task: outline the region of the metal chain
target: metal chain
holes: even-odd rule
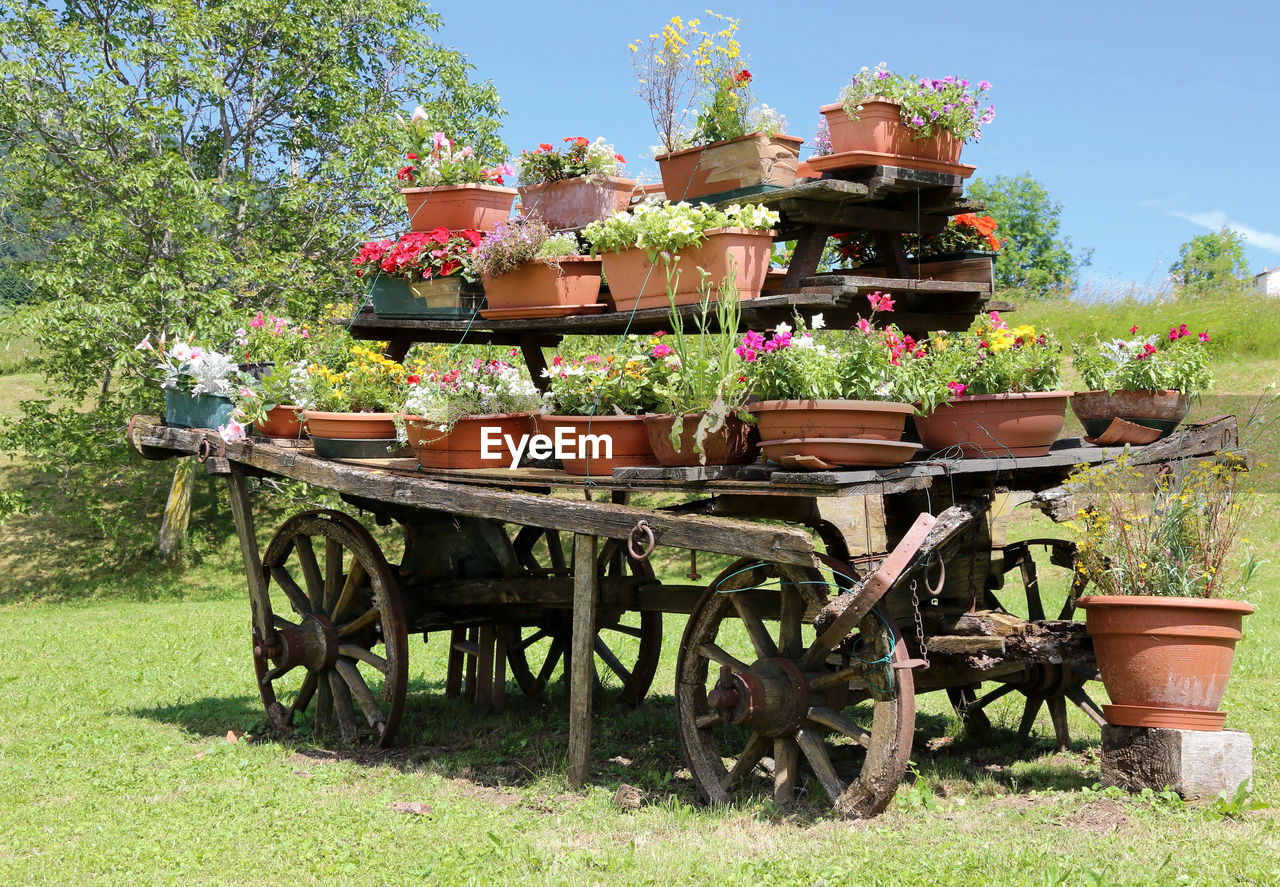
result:
[[[910,584],[911,598],[917,639],[921,657],[925,663],[924,668],[929,668],[928,648],[926,644],[917,586],[917,580],[913,579]]]

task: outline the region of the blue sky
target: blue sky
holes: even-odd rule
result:
[[[1225,224],[1246,237],[1248,266],[1255,273],[1280,263],[1280,7],[1261,2],[1164,3],[1108,2],[914,2],[889,5],[847,0],[769,3],[736,1],[711,4],[709,9],[741,19],[739,38],[750,61],[756,97],[786,114],[790,133],[811,140],[821,104],[832,102],[853,72],[884,60],[890,69],[934,78],[954,74],[991,81],[997,116],[978,143],[965,145],[962,162],[977,165],[977,177],[1031,173],[1062,206],[1062,233],[1095,253],[1085,276],[1098,293],[1159,286],[1184,241]],[[512,153],[566,136],[604,137],[627,157],[630,174],[658,180],[650,149],[657,141],[646,106],[636,93],[628,43],[657,30],[673,15],[704,17],[705,5],[662,2],[621,3],[443,0],[432,7],[445,18],[438,40],[465,53],[481,78],[494,81],[508,114],[502,132]]]

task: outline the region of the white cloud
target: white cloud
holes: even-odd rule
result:
[[[1191,212],[1171,210],[1169,214],[1210,230],[1216,231],[1226,227],[1238,234],[1248,245],[1271,252],[1280,254],[1280,235],[1262,231],[1228,218],[1225,212],[1218,210],[1203,212]]]

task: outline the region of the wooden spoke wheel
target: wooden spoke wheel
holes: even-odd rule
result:
[[[991,727],[984,710],[989,704],[1015,691],[1026,697],[1019,728],[1019,741],[1027,741],[1041,707],[1047,707],[1054,727],[1055,738],[1060,749],[1068,749],[1071,740],[1067,716],[1067,701],[1074,703],[1099,726],[1105,725],[1105,717],[1084,689],[1085,682],[1096,678],[1096,670],[1077,663],[1064,662],[1059,664],[1036,664],[1023,674],[1006,678],[1000,686],[979,697],[975,687],[958,688],[948,691],[953,706],[972,728],[984,733]],[[1011,543],[1003,547],[1003,568],[1006,575],[1018,571],[1020,586],[1025,596],[1028,618],[1033,621],[1045,621],[1047,610],[1035,556],[1052,564],[1072,571],[1066,595],[1060,608],[1056,608],[1058,620],[1074,619],[1077,600],[1084,592],[1088,579],[1076,570],[1076,545],[1068,540],[1040,538]]]
[[[708,802],[723,803],[736,788],[749,792],[769,790],[778,803],[790,801],[796,792],[801,759],[805,760],[840,815],[871,816],[886,808],[908,765],[915,716],[914,681],[906,665],[907,651],[883,605],[873,609],[851,634],[828,649],[813,626],[813,618],[826,599],[826,582],[818,571],[742,559],[720,575],[696,605],[683,635],[677,667],[677,730],[696,785]]]
[[[650,688],[660,660],[662,640],[662,615],[658,612],[600,608],[597,618],[594,665],[598,685],[618,688],[621,701],[636,707]],[[522,692],[532,696],[541,695],[557,674],[570,674],[571,610],[555,610],[528,624],[507,626],[507,651],[511,673]],[[517,536],[515,544],[518,559],[532,574],[571,575],[558,532],[525,527]],[[633,560],[616,540],[606,540],[596,560],[601,579],[635,577],[653,581],[655,573],[647,561]]]
[[[368,738],[383,748],[392,742],[401,715],[407,686],[407,634],[397,586],[390,569],[376,542],[357,521],[337,511],[304,511],[283,523],[262,556],[268,599],[258,622],[271,626],[268,637],[254,636],[254,660],[260,692],[272,727],[282,730],[293,730],[301,714],[310,711],[317,739],[335,724],[345,742]]]

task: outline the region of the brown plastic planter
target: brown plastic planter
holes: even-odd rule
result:
[[[1113,392],[1095,390],[1074,393],[1070,399],[1070,406],[1084,428],[1086,439],[1112,445],[1128,444],[1141,445],[1169,435],[1183,420],[1190,410],[1190,397],[1175,390],[1145,391],[1120,390]]]
[[[538,215],[552,229],[578,228],[608,217],[614,213],[627,209],[637,184],[635,180],[611,176],[598,179],[581,177],[519,187],[521,203],[520,212],[522,216]]]
[[[916,417],[915,422],[920,438],[927,449],[936,452],[958,448],[964,458],[988,457],[993,458],[1045,456],[1062,430],[1070,392],[1056,391],[964,396],[957,397],[938,405],[929,415]]]
[[[848,439],[897,441],[902,438],[906,417],[915,413],[911,404],[886,401],[841,400],[774,400],[757,402],[748,406],[757,419],[761,439],[775,441],[803,438]]]
[[[397,435],[394,421],[399,413],[384,413],[366,412],[356,413],[303,410],[303,419],[307,424],[310,434],[314,437],[343,440],[381,440],[394,439]]]
[[[802,138],[784,135],[770,137],[761,133],[753,133],[738,138],[656,156],[666,198],[674,202],[692,200],[705,196],[747,189],[764,190],[768,188],[790,187],[796,182],[800,147],[805,142]]]
[[[772,252],[773,231],[761,231],[738,227],[708,229],[705,238],[699,245],[679,250],[679,278],[676,286],[675,301],[677,305],[697,304],[700,300],[701,267],[709,273],[714,296],[722,279],[728,276],[730,265],[734,266],[740,298],[745,301],[758,297],[764,285]],[[602,252],[603,272],[609,284],[610,298],[616,311],[668,307],[666,268],[662,258],[652,263],[646,250],[634,247],[617,252]]]
[[[730,465],[745,464],[755,461],[758,438],[755,426],[735,416],[729,416],[720,430],[707,436],[703,443],[705,458],[702,462],[694,448],[696,429],[703,413],[685,415],[677,449],[671,445],[670,434],[676,417],[669,415],[646,415],[644,419],[650,445],[658,460],[663,466],[682,467],[704,465]]]
[[[584,256],[567,256],[554,259],[557,264],[548,264],[540,260],[525,263],[514,270],[494,278],[485,278],[484,287],[488,302],[488,310],[545,309],[551,306],[594,308],[600,295],[602,261]]]
[[[534,417],[536,432],[554,438],[558,429],[565,428],[574,441],[575,451],[581,453],[582,448],[578,446],[579,435],[607,436],[611,442],[611,458],[590,458],[590,444],[585,457],[567,458],[562,460],[564,472],[576,475],[608,475],[617,467],[651,467],[659,464],[650,444],[643,418],[638,416],[572,416],[538,415]]]
[[[295,440],[305,434],[300,416],[301,408],[293,405],[279,405],[266,412],[266,419],[261,422],[255,423],[255,429],[259,435],[269,438]]]
[[[955,164],[960,158],[963,141],[947,131],[939,131],[926,138],[913,138],[910,130],[902,123],[899,103],[873,98],[863,102],[858,120],[851,119],[839,102],[820,107],[828,123],[833,155],[854,152],[868,152],[897,155],[908,158],[932,160]]]
[[[411,230],[415,232],[427,232],[441,227],[453,230],[472,229],[488,232],[510,216],[517,189],[481,184],[458,185],[408,188],[400,190],[406,200]]]
[[[409,444],[416,452],[420,466],[424,468],[459,469],[510,468],[510,457],[504,435],[517,442],[531,431],[531,412],[522,412],[460,418],[449,431],[440,431],[438,427],[417,416],[405,416],[405,425]],[[483,446],[486,429],[490,429],[490,440],[496,430],[500,443],[495,449],[498,458],[485,459]]]

